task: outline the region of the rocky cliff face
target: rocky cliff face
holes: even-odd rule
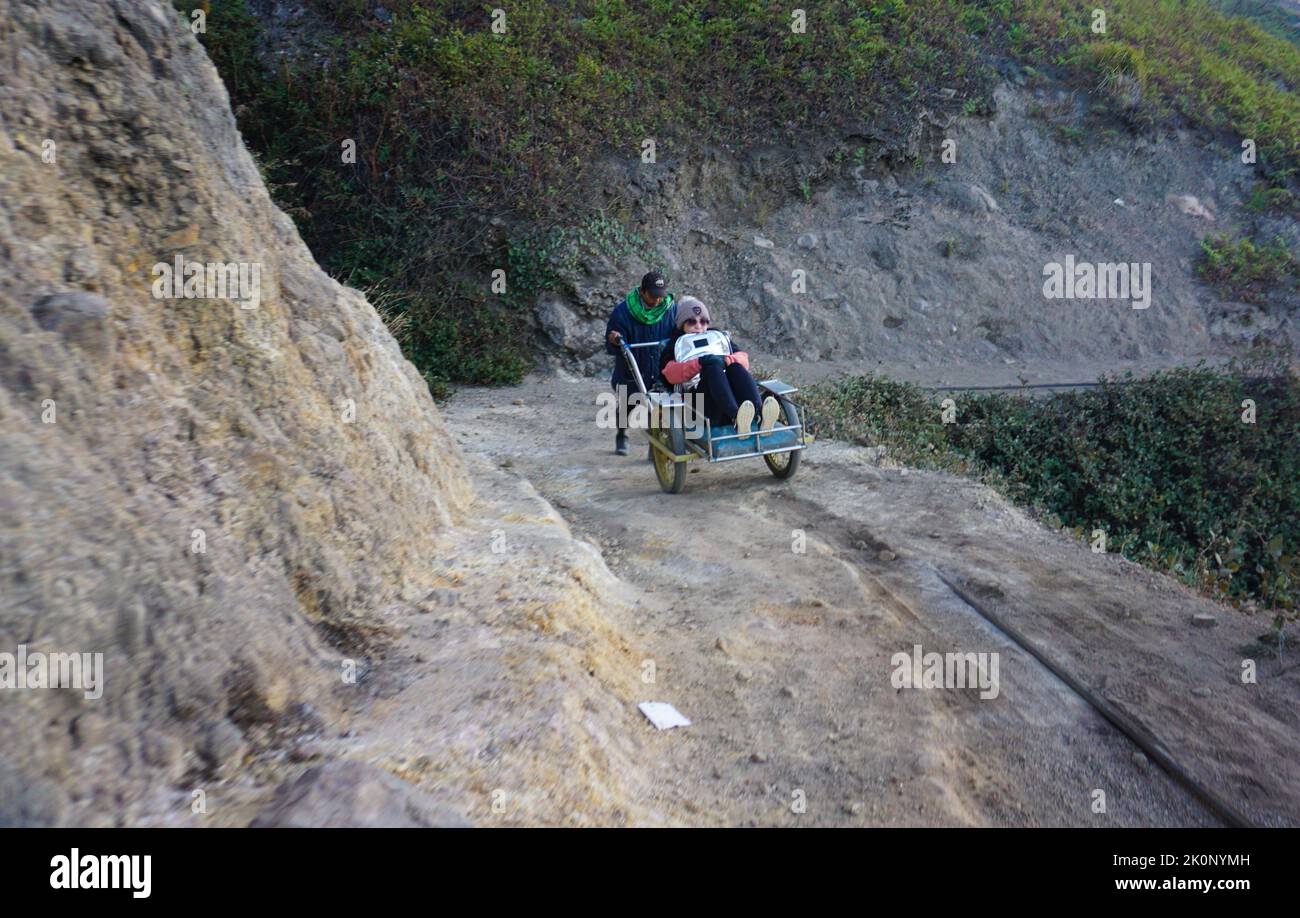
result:
[[[1224,302],[1194,275],[1199,242],[1209,232],[1242,235],[1253,226],[1265,240],[1279,236],[1300,252],[1300,228],[1293,219],[1256,215],[1245,206],[1259,177],[1255,166],[1241,163],[1238,139],[1133,133],[1115,118],[1096,115],[1087,96],[1017,72],[995,90],[990,116],[930,118],[928,111],[909,135],[847,139],[819,165],[797,162],[798,150],[716,151],[664,158],[657,165],[611,159],[597,188],[605,205],[627,214],[629,227],[647,239],[649,252],[619,260],[560,252],[562,284],[538,299],[538,330],[558,355],[554,363],[596,373],[608,364],[600,342],[608,311],[649,265],[665,271],[675,292],[697,295],[710,305],[715,319],[762,355],[810,363],[838,362],[847,369],[968,364],[1023,366],[1035,362],[1084,362],[1099,371],[1154,357],[1186,362],[1234,353],[1268,341],[1300,344],[1296,293],[1278,290],[1266,306]],[[1045,266],[1073,264],[1146,264],[1151,278],[1146,300],[1044,296]]]
[[[321,273],[287,217],[274,207],[240,138],[221,81],[181,15],[161,0],[0,0],[0,470],[0,653],[103,653],[102,697],[67,688],[0,689],[0,732],[9,738],[0,768],[0,823],[108,822],[161,806],[147,796],[189,777],[221,775],[261,736],[327,722],[338,712],[345,665],[382,637],[385,609],[429,592],[434,541],[472,499],[459,456],[424,385],[363,297]],[[193,284],[169,283],[159,264],[176,268]],[[204,266],[203,284],[183,274],[190,263]]]

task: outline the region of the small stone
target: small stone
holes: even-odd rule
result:
[[[815,248],[818,243],[818,238],[815,234],[809,233],[804,233],[798,237],[797,244],[800,248],[807,249]]]
[[[141,749],[144,760],[148,764],[165,770],[170,773],[175,771],[181,763],[184,755],[184,748],[181,742],[173,736],[160,733],[146,733],[142,742]]]
[[[760,248],[771,249],[775,246],[773,241],[759,235],[754,235],[753,240],[754,244]]]
[[[783,686],[780,692],[782,696],[793,699],[797,697],[797,692],[792,686]]]
[[[844,810],[847,814],[856,816],[861,814],[863,811],[863,805],[859,802],[853,802],[844,805]]]
[[[1198,613],[1193,615],[1191,621],[1194,626],[1202,628],[1211,628],[1217,626],[1217,618],[1209,613]]]
[[[522,406],[525,404],[523,398],[517,398],[512,401],[512,405],[518,406]]]
[[[319,746],[313,743],[308,743],[294,746],[289,752],[288,757],[291,762],[298,763],[307,762],[314,758],[318,758],[321,754]]]
[[[1211,222],[1215,221],[1215,215],[1194,196],[1167,194],[1165,200],[1181,212],[1187,215],[1202,218]]]
[[[459,600],[459,593],[456,589],[444,588],[438,588],[431,591],[417,604],[416,611],[422,614],[427,614],[442,608],[458,606]]]
[[[1197,687],[1192,690],[1192,695],[1202,698],[1206,698],[1211,696],[1211,691],[1205,687]]]
[[[895,560],[897,556],[894,552],[884,549],[877,554],[877,559],[883,562],[887,562]]]
[[[92,254],[88,249],[83,248],[70,253],[65,260],[64,269],[64,279],[71,283],[79,283],[93,280],[99,273],[98,266]]]
[[[750,761],[756,763],[765,763],[769,760],[766,754],[756,751],[751,754]]]
[[[247,752],[247,745],[242,734],[234,724],[223,720],[209,726],[205,732],[198,750],[203,759],[216,769],[239,764]]]
[[[85,713],[78,716],[74,722],[72,731],[78,748],[100,745],[106,741],[107,737],[108,722],[106,718],[94,713]]]
[[[744,683],[751,681],[754,676],[750,670],[742,668],[736,672],[735,677],[737,681]]]
[[[109,358],[114,352],[114,337],[109,301],[97,294],[81,291],[46,295],[32,307],[32,316],[42,330],[57,333],[69,342],[98,357]]]
[[[715,641],[715,648],[725,654],[730,656],[730,650],[728,644],[723,637],[718,637]]]

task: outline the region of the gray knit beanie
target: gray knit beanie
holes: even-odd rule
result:
[[[687,318],[696,317],[711,321],[711,317],[705,304],[695,297],[685,296],[677,302],[674,320],[674,327],[680,330]]]

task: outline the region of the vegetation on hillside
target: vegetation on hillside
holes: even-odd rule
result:
[[[986,91],[988,78],[977,63],[977,48],[960,29],[986,32],[1010,4],[936,0],[809,4],[809,32],[793,33],[789,5],[738,0],[719,2],[562,2],[531,0],[509,4],[504,34],[493,33],[490,8],[478,3],[390,0],[391,23],[371,21],[368,4],[339,0],[310,0],[305,4],[337,29],[322,57],[289,55],[274,73],[250,63],[258,26],[242,0],[229,0],[213,7],[205,43],[229,85],[246,141],[259,154],[268,181],[326,270],[359,287],[384,284],[387,318],[398,322],[406,352],[436,389],[447,380],[493,383],[517,378],[527,349],[520,322],[534,289],[507,270],[507,295],[492,295],[491,270],[538,262],[557,229],[578,240],[592,216],[587,184],[593,162],[612,151],[636,158],[649,137],[660,160],[680,155],[688,144],[793,142],[827,137],[836,129],[883,121],[919,102],[923,93],[941,83],[969,95]],[[343,162],[341,143],[355,140],[356,163]]]
[[[1252,602],[1278,610],[1278,624],[1300,612],[1300,378],[1276,365],[1264,368],[1180,369],[1140,379],[1105,378],[1097,388],[1036,398],[1007,394],[930,393],[912,385],[876,376],[852,377],[804,390],[819,435],[884,444],[892,455],[908,463],[981,477],[1011,499],[1034,508],[1048,520],[1091,542],[1096,529],[1106,533],[1107,550],[1172,574],[1220,599]],[[941,398],[955,400],[955,422],[943,424]]]
[[[305,48],[274,49],[275,69],[261,66],[261,28],[243,0],[212,0],[204,42],[229,88],[244,136],[261,161],[267,181],[327,271],[356,286],[382,291],[386,317],[436,392],[449,381],[510,382],[527,366],[523,320],[534,292],[510,273],[514,264],[540,262],[556,229],[577,240],[592,215],[591,166],[607,153],[636,158],[649,137],[661,162],[699,143],[820,147],[859,128],[908,124],[942,87],[957,91],[951,104],[970,114],[986,109],[994,56],[1008,54],[1061,71],[1113,100],[1120,113],[1142,121],[1177,115],[1257,141],[1262,172],[1284,186],[1300,160],[1300,63],[1295,46],[1193,0],[1111,0],[1104,33],[1093,32],[1093,0],[828,0],[803,3],[807,30],[798,33],[791,5],[762,0],[526,0],[506,5],[505,32],[494,32],[491,5],[453,0],[384,0],[391,17],[381,23],[364,0],[303,0],[301,5],[329,29]],[[507,268],[505,295],[490,290],[493,268]],[[807,176],[790,175],[791,188],[808,190]],[[348,140],[355,141],[355,162],[344,159]]]
[[[1227,15],[1249,19],[1259,24],[1264,30],[1295,43],[1300,43],[1300,7],[1288,0],[1210,0],[1211,4]]]
[[[1196,268],[1199,275],[1216,287],[1221,297],[1257,303],[1262,302],[1270,292],[1294,290],[1300,285],[1300,264],[1291,253],[1284,240],[1278,238],[1269,243],[1259,244],[1250,239],[1233,240],[1225,235],[1210,235],[1201,241],[1201,251]]]
[[[1176,113],[1203,127],[1232,132],[1239,140],[1255,140],[1261,171],[1280,182],[1292,177],[1300,163],[1300,48],[1261,29],[1252,21],[1230,17],[1199,0],[1111,0],[1102,6],[1090,0],[1032,0],[1020,6],[1018,27],[1028,35],[1021,50],[1031,57],[1069,67],[1102,72],[1103,80],[1128,75],[1140,85],[1139,104],[1155,119]],[[1105,33],[1094,32],[1095,9],[1105,12]]]

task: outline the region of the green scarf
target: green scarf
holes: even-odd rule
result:
[[[659,322],[669,309],[674,306],[674,300],[671,294],[667,294],[659,304],[651,310],[646,307],[639,296],[639,288],[634,288],[628,295],[625,301],[633,318],[642,324],[653,325]]]

